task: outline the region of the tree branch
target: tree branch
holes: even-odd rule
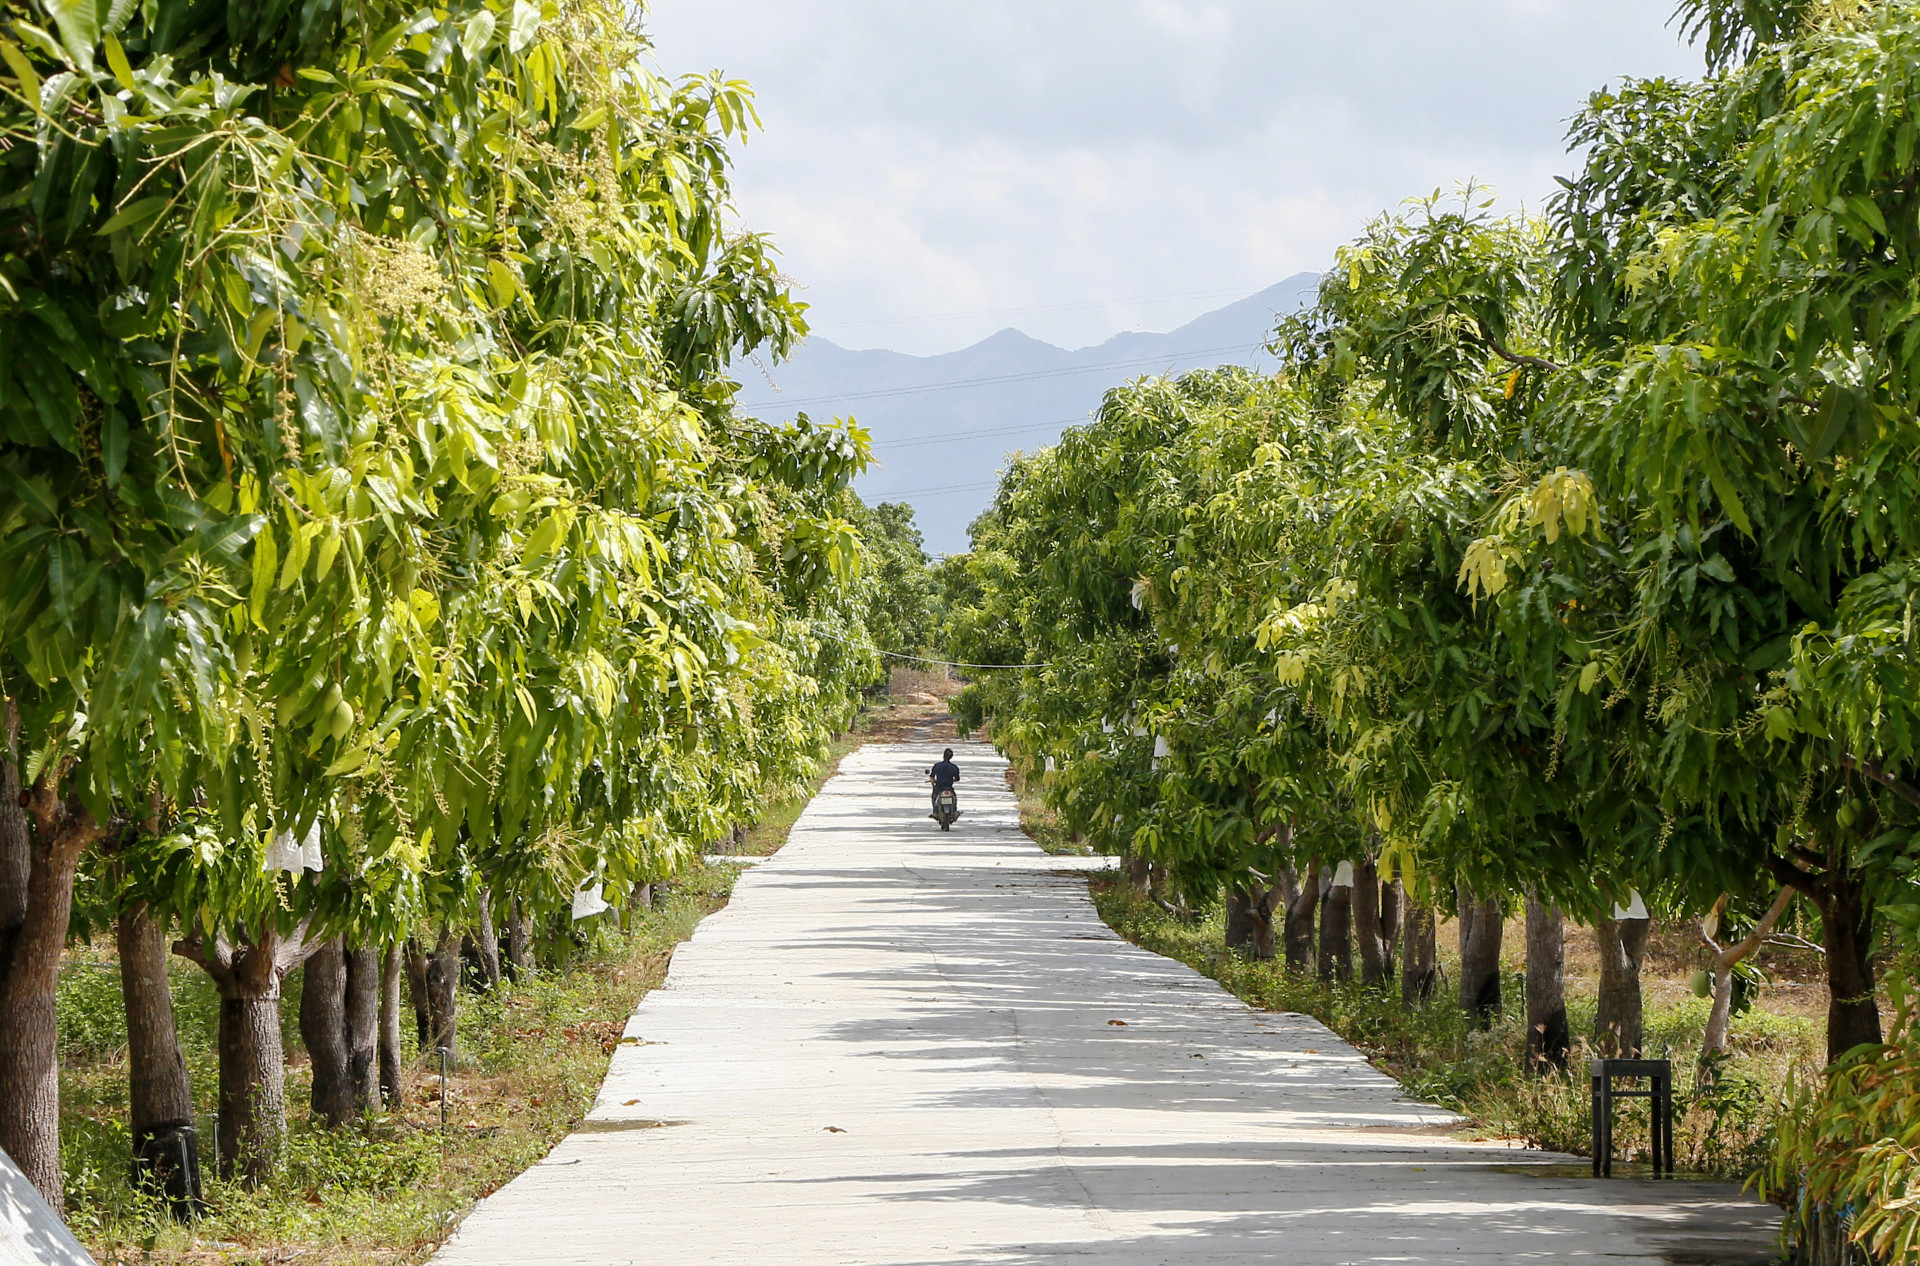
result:
[[[1824,856],[1797,844],[1789,846],[1789,850],[1797,861],[1805,865],[1824,869],[1827,864],[1827,860]]]
[[[276,970],[283,976],[307,960],[324,947],[331,938],[316,938],[311,935],[311,915],[301,921],[289,936],[280,940],[274,949],[274,961]]]
[[[1718,951],[1714,965],[1717,971],[1725,971],[1753,954],[1763,943],[1767,943],[1773,927],[1783,915],[1797,893],[1793,887],[1784,885],[1769,909],[1752,931],[1738,944]]]
[[[215,937],[210,951],[202,933],[197,931],[193,936],[174,941],[171,947],[172,953],[201,967],[217,985],[224,987],[230,984],[233,976],[233,956],[231,947],[224,937]]]
[[[1767,941],[1769,945],[1807,950],[1823,955],[1827,952],[1823,947],[1796,935],[1785,933],[1773,933],[1768,936]]]
[[[1483,318],[1476,318],[1476,323],[1479,331],[1490,348],[1501,358],[1511,364],[1523,367],[1530,367],[1550,371],[1560,371],[1563,366],[1539,357],[1511,352],[1491,330]]]
[[[1818,898],[1814,888],[1815,877],[1802,870],[1787,859],[1770,853],[1764,861],[1778,882],[1785,886],[1791,887],[1810,898]]]
[[[1920,789],[1884,771],[1881,767],[1850,754],[1842,757],[1841,763],[1843,767],[1860,773],[1887,788],[1911,805],[1920,807]]]

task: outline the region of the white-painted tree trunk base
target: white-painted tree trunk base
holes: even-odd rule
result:
[[[1449,1113],[1405,1100],[1396,1084],[1313,1019],[1254,1011],[1185,966],[1125,944],[1098,919],[1077,860],[1047,857],[1024,836],[990,748],[961,748],[963,818],[944,835],[927,817],[923,749],[875,745],[853,754],[804,813],[781,853],[740,875],[730,906],[706,920],[632,1018],[586,1127],[474,1210],[436,1260],[446,1266],[582,1263],[1005,1263],[1341,1263],[1666,1262],[1673,1251],[1721,1251],[1687,1261],[1768,1262],[1775,1213],[1719,1183],[1592,1182],[1564,1157],[1451,1140]]]
[[[0,1149],[0,1266],[95,1266],[94,1260],[5,1152]]]

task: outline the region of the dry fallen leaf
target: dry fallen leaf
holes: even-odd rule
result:
[[[1110,1026],[1124,1027],[1128,1024],[1124,1020],[1112,1019],[1107,1022]]]
[[[844,1133],[849,1132],[842,1128],[835,1126],[829,1126],[825,1128],[827,1132],[840,1133]]]

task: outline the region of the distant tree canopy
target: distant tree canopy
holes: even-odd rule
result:
[[[904,655],[931,656],[936,648],[942,618],[923,536],[914,523],[913,507],[905,502],[880,502],[872,507],[862,532],[869,549],[871,607],[867,613],[867,627],[878,648]]]

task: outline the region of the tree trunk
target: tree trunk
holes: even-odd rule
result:
[[[1388,958],[1383,948],[1380,904],[1381,892],[1376,863],[1369,858],[1355,864],[1352,897],[1354,937],[1359,949],[1362,985],[1373,987],[1382,986],[1388,978]]]
[[[1245,949],[1255,960],[1270,961],[1275,957],[1275,941],[1272,915],[1275,901],[1280,894],[1279,886],[1263,887],[1256,883],[1253,887],[1232,886],[1227,890],[1225,944],[1230,949]]]
[[[130,1126],[138,1152],[142,1138],[167,1129],[193,1124],[193,1106],[189,1080],[179,1042],[167,973],[168,944],[163,930],[142,901],[121,911],[117,925],[117,945],[128,1031],[129,1097]]]
[[[458,940],[450,926],[443,926],[434,953],[427,959],[425,988],[429,1028],[426,1050],[446,1049],[449,1066],[456,1065],[458,1060],[457,1035],[457,1001],[461,962]]]
[[[1600,957],[1600,977],[1594,1046],[1601,1056],[1613,1058],[1639,1058],[1642,1050],[1643,1020],[1640,972],[1651,924],[1647,918],[1603,919],[1595,927]]]
[[[1404,947],[1401,971],[1402,1006],[1413,1008],[1432,998],[1438,990],[1437,939],[1435,911],[1431,906],[1409,902],[1403,920]]]
[[[175,1217],[191,1217],[200,1196],[197,1141],[192,1132],[194,1118],[190,1084],[179,1043],[167,972],[168,947],[163,928],[152,916],[145,902],[134,902],[121,911],[117,920],[117,947],[128,1033],[129,1103],[133,1183],[138,1189],[167,1198]]]
[[[1479,900],[1463,885],[1459,891],[1460,1005],[1485,1028],[1503,1008],[1500,962],[1504,928],[1500,904],[1497,899]]]
[[[347,949],[343,938],[333,938],[310,958],[304,971],[300,1015],[302,1036],[313,1064],[312,1111],[331,1128],[340,1127],[374,1109],[379,1104],[380,1082],[378,1047],[382,977],[379,951],[368,947]]]
[[[1875,993],[1875,980],[1871,957],[1873,942],[1873,908],[1863,880],[1857,872],[1829,871],[1817,881],[1814,899],[1821,915],[1829,993],[1827,1044],[1829,1063],[1859,1045],[1880,1043],[1883,1038]]]
[[[423,1054],[431,1050],[432,1021],[428,998],[427,969],[427,956],[418,938],[409,937],[406,942],[405,957],[409,996],[416,1021],[417,1048]]]
[[[1168,887],[1169,877],[1165,867],[1157,863],[1149,862],[1149,883],[1148,890],[1150,895],[1163,897]],[[1177,904],[1185,904],[1183,895],[1175,891],[1173,900]]]
[[[300,1002],[300,1031],[312,1065],[311,1112],[330,1128],[339,1128],[355,1116],[345,1013],[347,963],[342,938],[335,937],[325,942],[308,960],[304,968]]]
[[[1320,896],[1320,868],[1318,862],[1310,862],[1304,881],[1287,904],[1284,923],[1284,948],[1286,964],[1290,971],[1305,972],[1313,956],[1315,914]]]
[[[385,1107],[391,1110],[399,1106],[403,1092],[403,1061],[400,1018],[401,1001],[401,983],[405,968],[404,951],[401,940],[397,939],[388,945],[384,958],[379,1001],[379,1078]]]
[[[285,975],[327,943],[308,939],[304,922],[290,936],[280,936],[270,915],[261,918],[253,938],[236,945],[218,937],[210,947],[200,937],[174,942],[174,952],[201,966],[213,981],[220,998],[218,1042],[219,1064],[219,1165],[221,1176],[257,1186],[269,1178],[279,1163],[286,1133],[283,1047],[280,1024],[280,998]]]
[[[517,982],[533,965],[530,941],[530,924],[525,916],[520,898],[516,896],[509,903],[507,965],[510,976]]]
[[[280,1023],[280,992],[277,982],[268,992],[233,994],[223,988],[219,1016],[219,1169],[224,1179],[238,1178],[251,1187],[264,1183],[277,1167],[286,1133],[284,1062]]]
[[[1526,964],[1527,1061],[1533,1069],[1566,1068],[1571,1042],[1565,999],[1565,953],[1563,916],[1556,906],[1539,902],[1530,894],[1526,899]]]
[[[1392,980],[1398,973],[1398,949],[1401,933],[1401,922],[1404,905],[1404,891],[1401,881],[1397,878],[1390,883],[1383,883],[1380,889],[1379,932],[1385,979]]]
[[[57,1213],[64,1210],[59,1130],[59,1087],[56,997],[61,956],[70,920],[74,878],[83,852],[106,834],[77,802],[62,802],[45,776],[23,798],[12,760],[0,760],[5,772],[0,777],[0,1145]],[[9,702],[6,712],[6,755],[11,755],[19,721]]]
[[[348,1054],[348,1074],[355,1115],[362,1115],[377,1110],[380,1102],[379,1051],[379,1008],[383,986],[381,954],[375,946],[365,945],[346,951],[345,1036]]]
[[[1129,884],[1143,894],[1150,891],[1150,866],[1147,859],[1138,855],[1128,854],[1122,859],[1121,866],[1122,872]]]
[[[1702,927],[1703,939],[1716,954],[1711,969],[1713,1002],[1703,1038],[1696,1073],[1696,1090],[1708,1088],[1717,1080],[1719,1058],[1727,1048],[1730,1027],[1734,969],[1738,963],[1756,953],[1791,903],[1797,891],[1790,886],[1783,886],[1773,903],[1751,932],[1740,943],[1723,947]]]
[[[1353,888],[1349,885],[1330,886],[1321,914],[1321,929],[1318,959],[1318,975],[1321,980],[1337,980],[1342,983],[1350,983],[1353,977],[1351,931],[1351,900]]]
[[[502,970],[498,939],[493,915],[491,890],[483,885],[478,896],[478,919],[476,932],[479,954],[487,985],[490,990],[498,990],[502,980]]]

